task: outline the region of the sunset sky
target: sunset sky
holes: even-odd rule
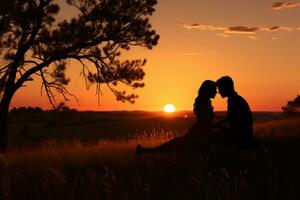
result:
[[[86,91],[83,78],[79,76],[79,64],[72,63],[72,70],[67,71],[71,81],[68,90],[79,98],[79,106],[74,99],[67,104],[79,110],[95,110],[99,111],[116,110],[140,110],[153,111],[162,110],[165,104],[169,103],[174,104],[178,110],[191,110],[200,84],[206,79],[217,80],[220,76],[228,75],[233,78],[237,92],[246,99],[253,111],[280,111],[282,106],[290,99],[294,98],[300,91],[300,55],[300,3],[275,3],[278,1],[264,0],[230,0],[226,1],[216,0],[160,0],[156,7],[156,11],[151,18],[152,25],[161,37],[158,45],[152,50],[137,48],[125,54],[124,58],[144,58],[148,60],[145,70],[146,74],[145,81],[146,87],[132,91],[139,94],[139,98],[135,104],[123,103],[115,101],[114,96],[103,86],[103,95],[100,100],[100,108],[98,104],[94,86]],[[50,108],[46,95],[41,96],[40,91],[41,85],[39,81],[35,81],[18,91],[10,106],[39,106],[45,108]],[[217,95],[213,102],[215,110],[226,110],[226,100]],[[72,10],[62,5],[60,18],[72,16]]]

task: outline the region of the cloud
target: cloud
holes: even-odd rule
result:
[[[215,34],[217,35],[224,38],[227,38],[232,37],[230,35],[222,33],[217,33],[219,34]]]
[[[277,26],[264,27],[260,27],[252,26],[254,27],[240,26],[231,26],[227,27],[210,25],[206,25],[198,23],[189,24],[181,23],[180,22],[179,26],[188,30],[194,30],[209,31],[213,31],[220,32],[215,35],[225,38],[231,37],[231,35],[236,34],[254,35],[258,32],[263,32],[268,33],[281,31],[288,32],[300,31],[300,27]],[[250,37],[250,39],[256,39],[258,38]]]
[[[265,28],[261,28],[261,30],[269,32],[273,32],[281,30],[282,27],[278,26],[272,26],[274,27]]]
[[[202,30],[217,31],[223,31],[227,29],[226,27],[221,27],[209,25],[205,25],[197,23],[189,24],[180,23],[179,26],[181,26],[186,29],[190,30],[193,29]]]
[[[277,2],[272,5],[272,9],[276,11],[279,10],[281,10],[289,8],[298,7],[300,6],[300,2]]]
[[[232,27],[228,27],[226,31],[224,32],[227,33],[232,33],[247,34],[253,34],[261,28],[257,27],[253,27],[239,26],[236,26]]]
[[[295,27],[279,26],[272,26],[274,27],[266,28],[267,27],[261,28],[261,31],[270,32],[274,32],[281,31],[290,32],[299,31],[300,29],[299,27]]]
[[[215,26],[211,25],[206,25],[197,23],[189,24],[180,23],[179,26],[180,26],[186,29],[191,30],[193,29],[207,31],[223,31],[226,33],[235,33],[248,34],[252,34],[255,32],[259,30],[259,28],[257,27],[236,26],[230,27]],[[223,36],[226,34],[222,35]]]
[[[254,40],[258,40],[259,39],[255,36],[248,36],[247,38]]]

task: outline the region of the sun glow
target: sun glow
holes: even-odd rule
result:
[[[170,104],[168,104],[164,106],[164,112],[168,113],[172,113],[176,111],[174,110],[176,110],[174,105]]]

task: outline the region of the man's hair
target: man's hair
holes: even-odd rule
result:
[[[216,81],[218,82],[216,82],[218,87],[226,88],[227,89],[234,90],[234,84],[232,78],[228,76],[225,76],[221,77],[221,78]]]

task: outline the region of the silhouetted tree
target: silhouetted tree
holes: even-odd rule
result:
[[[77,112],[77,110],[75,109],[73,109],[69,107],[63,102],[59,103],[57,107],[56,107],[54,111],[56,111],[62,113],[68,113]]]
[[[33,74],[42,79],[42,86],[49,99],[50,103],[55,107],[54,91],[58,91],[66,100],[71,96],[66,87],[70,80],[66,77],[65,72],[68,66],[66,61],[71,60],[78,61],[81,65],[81,73],[85,79],[87,88],[95,83],[99,95],[101,84],[105,84],[115,95],[118,101],[128,101],[132,103],[137,96],[133,94],[128,94],[124,91],[120,91],[115,87],[118,83],[122,83],[132,88],[139,88],[144,86],[142,81],[145,74],[143,68],[145,60],[120,61],[121,51],[129,50],[131,46],[142,46],[150,49],[157,44],[159,37],[150,25],[149,17],[154,11],[157,0],[65,0],[67,4],[77,9],[77,15],[69,20],[58,21],[55,17],[59,11],[59,7],[54,0],[0,0],[0,58],[1,62],[0,73],[0,150],[5,150],[7,145],[7,121],[8,109],[12,98],[17,90],[21,88],[28,81],[33,81]]]
[[[19,108],[14,107],[10,110],[10,114],[15,115],[22,114],[31,113],[29,114],[36,113],[40,113],[44,112],[42,108],[38,107],[32,107],[28,106],[30,107],[17,107]]]
[[[287,105],[283,106],[282,109],[284,112],[292,114],[290,113],[294,113],[299,112],[300,108],[300,95],[296,95],[298,96],[294,99],[287,102]]]

